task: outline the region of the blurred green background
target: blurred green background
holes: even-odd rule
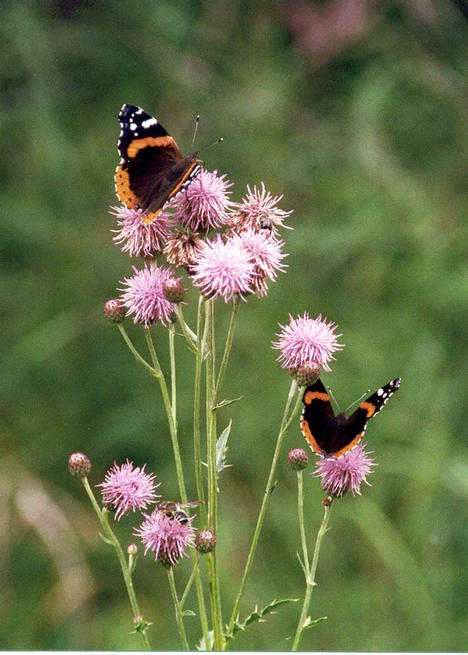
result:
[[[466,424],[468,363],[467,350],[467,3],[438,0],[356,0],[290,1],[192,0],[180,1],[4,0],[0,9],[2,313],[0,515],[2,539],[0,637],[1,649],[140,649],[139,637],[131,633],[131,615],[116,559],[98,535],[96,521],[79,482],[67,473],[67,455],[81,449],[93,460],[92,484],[99,483],[112,463],[128,457],[158,473],[166,497],[176,497],[177,488],[168,433],[158,390],[129,354],[116,328],[105,322],[101,308],[134,264],[112,242],[113,171],[117,162],[118,112],[124,102],[139,104],[159,118],[188,152],[196,113],[201,114],[198,144],[207,167],[227,174],[235,184],[232,199],[239,201],[247,186],[264,182],[272,194],[285,194],[280,207],[294,210],[285,236],[289,267],[262,301],[251,297],[242,309],[224,396],[244,398],[221,413],[220,427],[233,418],[228,468],[221,480],[221,521],[219,539],[224,609],[229,617],[255,522],[290,381],[270,347],[277,325],[306,310],[338,321],[345,345],[326,380],[344,408],[367,389],[401,375],[402,388],[366,435],[379,464],[362,496],[336,502],[321,557],[311,613],[329,619],[303,635],[304,650],[466,650],[468,643],[467,503],[468,499]],[[303,596],[303,576],[295,554],[299,547],[295,479],[283,458],[241,615],[276,598]],[[134,581],[145,617],[154,623],[150,636],[156,649],[180,649],[164,571],[148,558],[140,558]],[[235,639],[234,650],[287,650],[300,612],[298,604],[287,606]],[[180,343],[180,424],[190,497],[196,494],[191,469],[191,356]],[[308,529],[312,540],[321,516],[319,481],[306,475]],[[304,445],[297,423],[289,431],[284,450]],[[117,527],[125,544],[136,520],[129,519]],[[166,363],[166,333],[157,327],[155,335]],[[226,327],[230,307],[217,303],[218,320]],[[192,644],[198,636],[198,620],[187,619]],[[142,346],[141,331],[129,324],[128,330]],[[205,149],[221,134],[224,145]],[[185,312],[193,320],[193,301]]]

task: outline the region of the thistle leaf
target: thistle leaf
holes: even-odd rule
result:
[[[242,631],[249,625],[256,622],[263,622],[265,616],[271,613],[275,613],[275,610],[286,603],[297,602],[299,599],[288,599],[274,600],[259,611],[256,605],[255,609],[242,622],[238,620],[234,623],[231,633],[225,635],[226,639],[229,640],[233,639],[237,632]]]
[[[303,625],[303,629],[306,629],[312,627],[325,620],[327,620],[328,616],[323,616],[312,620],[310,616],[308,616],[305,620]]]
[[[229,436],[232,424],[232,419],[228,425],[223,431],[220,436],[217,440],[216,445],[216,468],[217,474],[221,473],[223,469],[227,467],[226,461],[227,447],[227,443]]]
[[[242,396],[232,399],[226,399],[221,401],[212,408],[215,410],[221,408],[240,401],[243,397],[244,396]]]

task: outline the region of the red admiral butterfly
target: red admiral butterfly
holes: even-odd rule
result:
[[[121,130],[117,148],[122,158],[115,172],[115,190],[120,201],[129,208],[134,209],[141,208],[145,213],[144,223],[151,223],[158,217],[167,202],[188,185],[200,170],[196,152],[186,157],[183,156],[175,141],[156,119],[137,106],[124,104],[119,114]]]
[[[382,387],[360,404],[358,408],[348,417],[342,412],[335,416],[331,404],[329,395],[319,378],[315,384],[306,388],[303,397],[304,408],[302,414],[300,423],[302,432],[312,450],[321,456],[339,458],[360,443],[366,429],[368,421],[380,411],[394,392],[399,388],[402,379],[398,378],[391,381]]]

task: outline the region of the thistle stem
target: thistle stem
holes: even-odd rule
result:
[[[219,391],[225,374],[231,350],[238,316],[240,307],[240,300],[238,295],[235,295],[234,297],[230,323],[226,339],[225,346],[221,363],[216,384],[214,403],[217,404]]]
[[[187,503],[187,497],[184,479],[182,464],[177,432],[177,424],[169,396],[166,380],[161,368],[151,336],[149,329],[144,330],[146,340],[150,354],[152,363],[159,383],[169,425],[169,429],[172,443],[177,476],[180,496],[183,503]]]
[[[231,617],[226,633],[228,637],[232,635],[232,631],[234,624],[238,617],[240,605],[253,561],[264,519],[269,498],[274,487],[274,479],[281,449],[287,430],[298,409],[302,397],[298,393],[296,401],[292,410],[291,409],[292,402],[297,390],[297,383],[293,380],[291,384],[280,427],[266,486],[264,493],[260,510],[243,574]]]
[[[176,620],[177,624],[183,647],[186,652],[190,650],[184,625],[183,620],[182,608],[177,595],[174,578],[173,568],[174,567],[170,566],[167,571],[170,589],[174,604],[175,610]]]
[[[142,364],[151,375],[155,377],[157,376],[157,371],[139,354],[128,335],[123,325],[119,324],[117,326],[125,342],[129,349],[135,357],[138,362]]]
[[[317,534],[312,561],[309,569],[309,562],[305,565],[307,569],[306,580],[306,590],[302,608],[291,651],[297,651],[307,619],[313,589],[316,585],[315,578],[318,562],[322,540],[328,529],[328,525],[331,509],[332,497],[328,497],[323,504],[324,510],[322,521]]]
[[[306,536],[305,533],[304,512],[303,491],[303,471],[299,470],[297,473],[298,495],[298,517],[301,540],[303,559],[303,566],[304,564],[306,578],[309,578],[309,560]]]
[[[118,557],[133,614],[133,617],[141,617],[141,613],[139,607],[133,585],[131,571],[124,554],[121,545],[110,526],[108,518],[108,512],[105,507],[101,510],[96,500],[93,492],[86,477],[81,479],[86,492],[99,519],[104,535],[113,547]],[[148,637],[146,633],[146,627],[144,625],[138,631],[141,635],[146,649],[151,651],[151,645]]]
[[[206,353],[206,410],[207,444],[208,482],[208,517],[210,530],[217,534],[217,485],[216,448],[217,432],[215,402],[216,393],[215,376],[215,345],[214,322],[214,304],[212,300],[207,300],[205,304],[205,318],[204,343],[207,348]],[[221,650],[224,642],[219,583],[219,577],[217,567],[216,549],[208,557],[210,595],[214,638],[214,650]]]
[[[198,305],[197,322],[197,342],[199,345],[195,354],[194,396],[193,415],[193,428],[194,458],[195,476],[197,492],[197,496],[201,503],[201,513],[203,524],[206,524],[207,518],[207,509],[205,505],[205,493],[203,477],[201,447],[200,413],[201,403],[201,384],[202,364],[206,348],[205,340],[202,336],[203,297],[200,296]]]
[[[187,343],[192,350],[196,351],[198,346],[198,336],[190,328],[186,322],[183,313],[182,307],[180,303],[176,303],[176,315],[178,319],[183,335],[186,339]]]

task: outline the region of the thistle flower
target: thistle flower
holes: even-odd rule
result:
[[[325,492],[337,497],[342,497],[347,490],[350,490],[353,495],[361,495],[360,486],[363,482],[371,486],[365,477],[372,472],[371,468],[375,466],[374,459],[369,457],[362,444],[359,444],[337,459],[331,457],[318,460],[316,465],[316,469],[311,475],[321,478],[321,485]]]
[[[156,561],[160,562],[166,566],[175,565],[181,557],[185,555],[185,549],[189,546],[193,546],[195,531],[191,524],[193,517],[189,517],[184,522],[180,522],[176,517],[169,518],[164,512],[157,509],[150,515],[144,514],[145,519],[139,528],[135,529],[134,534],[140,537],[145,547],[145,556],[148,550],[154,551]]]
[[[114,462],[114,466],[107,472],[104,480],[105,481],[95,486],[102,487],[101,492],[104,504],[110,506],[117,511],[115,517],[117,521],[126,514],[137,509],[142,510],[146,509],[148,505],[160,497],[155,492],[155,488],[161,483],[155,484],[154,480],[155,474],[148,474],[144,471],[146,464],[142,468],[133,466],[135,465],[127,459],[126,463],[119,466]]]
[[[145,225],[143,218],[144,216],[144,211],[140,209],[131,209],[124,206],[119,207],[111,207],[110,213],[116,216],[119,229],[111,231],[116,233],[112,240],[117,244],[123,244],[121,248],[122,252],[126,252],[131,256],[139,256],[148,258],[157,256],[163,249],[170,235],[170,230],[173,218],[167,213],[162,212],[154,222]]]
[[[164,249],[164,253],[169,263],[175,266],[183,267],[188,269],[197,259],[203,247],[204,243],[197,233],[195,233],[178,230],[169,238]]]
[[[238,244],[248,252],[254,267],[254,274],[252,282],[254,292],[260,297],[265,295],[267,291],[266,280],[269,279],[275,281],[278,271],[285,272],[286,265],[280,262],[287,255],[281,252],[284,242],[274,239],[269,231],[257,232],[252,229],[249,229],[241,233],[232,237],[231,242]]]
[[[206,243],[191,271],[193,284],[200,289],[201,293],[206,297],[215,298],[221,295],[227,303],[236,294],[247,294],[253,291],[252,284],[255,268],[248,251],[238,241],[228,240],[224,242],[218,234],[212,241]]]
[[[272,347],[281,351],[278,360],[283,368],[294,370],[304,366],[309,367],[321,366],[325,371],[330,371],[329,361],[335,359],[332,353],[345,347],[336,341],[341,335],[335,335],[336,324],[323,319],[320,313],[316,319],[311,319],[306,311],[303,316],[299,316],[295,319],[289,314],[290,322],[285,326],[279,324],[282,329],[277,342],[272,342]]]
[[[172,271],[168,268],[152,264],[140,270],[133,268],[135,274],[129,278],[125,278],[122,284],[126,285],[120,298],[127,309],[127,315],[134,315],[134,323],[143,323],[146,328],[158,320],[167,325],[171,323],[176,306],[165,297],[164,288],[170,282],[175,282],[181,279],[174,276]]]
[[[233,184],[226,180],[226,175],[219,176],[216,171],[210,172],[203,169],[192,182],[185,192],[178,195],[175,201],[176,208],[175,218],[179,220],[187,227],[195,231],[208,231],[213,228],[217,228],[228,221],[227,210],[231,204],[228,197],[228,188]]]
[[[262,181],[260,191],[255,185],[252,191],[247,185],[247,195],[243,198],[241,203],[233,203],[234,209],[229,218],[229,227],[235,232],[241,232],[245,230],[252,229],[256,231],[267,230],[274,236],[279,235],[278,228],[283,226],[287,229],[294,229],[290,227],[283,225],[283,221],[293,212],[280,209],[276,206],[283,197],[282,195],[274,197],[270,193],[266,191],[264,183]]]

